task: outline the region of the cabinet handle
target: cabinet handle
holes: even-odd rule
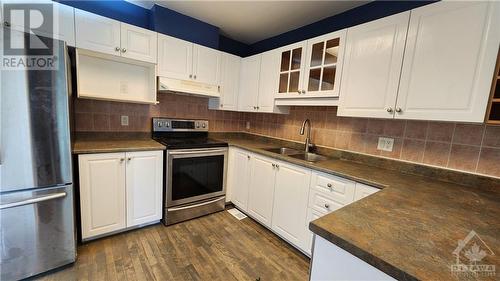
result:
[[[402,111],[403,110],[399,107],[397,107],[395,111],[398,113],[401,113]]]
[[[392,107],[389,107],[385,110],[389,113],[392,113],[393,111]]]
[[[328,209],[330,208],[330,205],[325,203],[324,206],[327,210]]]
[[[122,52],[125,53],[127,51],[126,48],[122,48]]]
[[[192,78],[194,76],[191,74],[190,73],[189,78]]]
[[[118,51],[116,52],[120,51],[120,47],[115,47],[115,51]]]

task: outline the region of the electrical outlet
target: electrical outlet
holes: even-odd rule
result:
[[[121,118],[121,125],[124,126],[128,126],[129,124],[129,120],[128,116],[122,115]]]
[[[246,123],[246,130],[250,130],[250,123],[248,120]]]
[[[380,150],[387,151],[391,151],[393,150],[394,140],[395,139],[391,138],[379,137],[378,142],[377,149]]]

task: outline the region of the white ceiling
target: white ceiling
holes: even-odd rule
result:
[[[222,34],[233,39],[249,44],[283,33],[359,6],[368,3],[369,1],[261,1],[211,1],[207,0],[187,1],[173,1],[163,0],[143,1],[129,0],[130,2],[150,9],[154,3],[159,5],[219,27]]]

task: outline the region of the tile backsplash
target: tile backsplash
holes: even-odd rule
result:
[[[208,99],[204,98],[169,94],[158,94],[160,103],[156,105],[146,105],[89,100],[75,99],[75,131],[116,131],[151,132],[151,117],[197,118],[210,120],[210,131],[245,131],[257,134],[290,140],[303,141],[306,136],[299,135],[300,126],[307,117],[311,120],[312,130],[312,142],[318,145],[361,153],[385,157],[492,176],[500,178],[500,126],[492,126],[481,124],[468,124],[448,122],[440,122],[337,117],[335,107],[291,107],[289,115],[257,113],[245,113],[209,110],[207,105]],[[393,152],[377,150],[378,137],[394,138]],[[120,115],[129,115],[129,126],[120,126]],[[250,130],[246,129],[246,121],[250,122]]]

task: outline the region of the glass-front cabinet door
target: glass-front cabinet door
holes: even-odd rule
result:
[[[299,43],[293,44],[282,48],[280,62],[278,95],[275,97],[284,97],[299,96],[304,91],[302,83],[304,71],[304,60],[306,52],[306,41],[304,41]]]
[[[307,53],[303,85],[304,94],[308,96],[335,97],[339,96],[340,83],[342,70],[342,62],[345,43],[346,29],[338,31],[314,38],[307,41]]]

